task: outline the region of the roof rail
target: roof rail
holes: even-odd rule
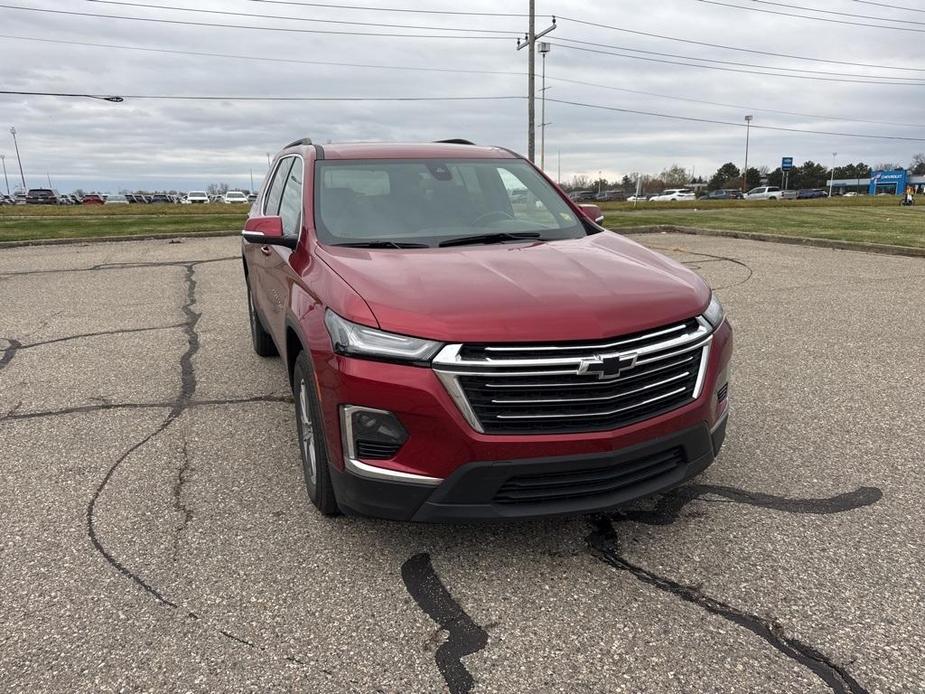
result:
[[[449,139],[438,140],[434,143],[452,144],[467,145],[474,145],[476,144],[466,139],[458,138],[453,138]]]
[[[309,145],[313,144],[311,138],[305,137],[290,143],[283,148],[288,148],[296,146]]]

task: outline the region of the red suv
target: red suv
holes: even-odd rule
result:
[[[679,484],[707,468],[721,448],[725,433],[732,330],[708,285],[690,269],[597,225],[536,167],[510,150],[456,141],[420,144],[313,144],[307,139],[290,144],[277,155],[241,236],[253,346],[260,356],[282,355],[293,388],[298,436],[309,498],[323,514],[343,512],[415,521],[448,521],[596,512]]]

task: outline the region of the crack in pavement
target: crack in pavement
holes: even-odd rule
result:
[[[92,494],[86,510],[87,534],[93,546],[110,565],[162,605],[180,611],[181,606],[122,562],[105,546],[98,533],[95,516],[97,503],[117,470],[130,455],[151,441],[174,423],[186,409],[194,405],[229,404],[240,402],[260,402],[275,401],[276,396],[258,396],[241,400],[231,400],[193,401],[197,382],[192,360],[200,348],[199,336],[196,330],[201,314],[193,309],[196,299],[196,289],[195,266],[207,261],[193,261],[181,264],[185,268],[186,300],[181,309],[187,321],[181,325],[187,338],[187,347],[180,358],[181,375],[179,392],[174,400],[168,403],[142,404],[138,406],[170,408],[159,426],[132,445],[116,459]],[[186,610],[186,617],[205,624],[227,638],[253,649],[267,653],[267,647],[258,645],[225,629],[215,620],[207,620],[194,612]],[[119,404],[105,403],[78,410],[86,411],[118,408]],[[178,483],[179,492],[175,486],[175,498],[179,498],[185,474],[181,466]],[[309,665],[306,661],[290,654],[285,660],[303,665]],[[186,444],[184,439],[184,457],[188,460]]]
[[[616,569],[627,571],[638,580],[744,628],[761,638],[784,655],[810,670],[838,694],[867,694],[867,690],[843,667],[817,649],[785,634],[784,629],[780,624],[745,611],[705,594],[697,587],[683,584],[647,570],[627,560],[620,552],[618,537],[612,521],[633,521],[651,525],[670,525],[679,519],[681,510],[689,503],[706,495],[720,496],[732,502],[797,514],[835,514],[872,505],[882,498],[881,490],[874,487],[862,487],[854,491],[827,498],[797,499],[750,491],[722,485],[693,484],[670,491],[661,496],[651,511],[622,511],[606,514],[596,514],[591,517],[592,531],[585,540],[594,555]]]
[[[422,553],[413,556],[404,562],[401,568],[402,578],[409,593],[421,609],[447,633],[447,638],[437,649],[434,656],[437,666],[443,677],[451,694],[468,693],[472,688],[475,681],[462,662],[462,657],[478,652],[488,644],[488,633],[470,618],[448,591],[433,568],[429,554]]]
[[[175,401],[168,402],[138,403],[125,402],[121,403],[104,403],[93,405],[74,406],[60,409],[17,413],[22,401],[0,418],[0,422],[62,416],[77,413],[89,413],[112,410],[125,409],[172,409],[175,405]],[[187,401],[186,408],[257,403],[293,403],[292,396],[286,395],[259,395],[239,398],[232,398],[193,400]]]
[[[178,561],[179,555],[181,538],[193,518],[193,511],[184,503],[183,496],[184,488],[187,481],[187,476],[191,470],[191,462],[188,452],[188,443],[184,437],[182,448],[183,462],[178,470],[176,480],[173,486],[174,509],[180,517],[179,525],[175,528],[172,546],[172,558],[174,562]]]
[[[693,251],[679,247],[664,247],[651,245],[647,247],[656,250],[675,252],[681,252],[706,258],[716,261],[726,261],[741,266],[748,272],[744,279],[729,284],[711,288],[717,290],[727,289],[740,286],[751,280],[753,273],[752,268],[745,262],[735,258]],[[707,261],[678,261],[683,264],[688,265],[694,263],[709,262]]]
[[[89,272],[128,269],[167,267],[184,267],[217,262],[224,262],[234,260],[240,261],[240,256],[225,256],[225,257],[188,261],[183,260],[171,261],[159,261],[147,263],[101,263],[93,266],[82,268],[71,268],[36,270],[7,272],[0,272],[0,278],[18,277],[23,276],[77,272]]]

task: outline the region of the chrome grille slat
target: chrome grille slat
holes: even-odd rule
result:
[[[485,433],[541,434],[609,430],[653,417],[688,403],[699,396],[712,336],[712,328],[703,318],[694,318],[644,333],[591,342],[550,345],[446,345],[434,359],[434,370],[468,422],[478,431]],[[624,346],[623,351],[605,352],[602,348]]]
[[[682,378],[690,376],[690,372],[685,372],[659,382],[613,395],[607,396],[576,398],[545,399],[523,400],[491,400],[492,404],[504,405],[513,404],[537,404],[598,402],[614,400],[625,397],[670,383],[674,382]]]

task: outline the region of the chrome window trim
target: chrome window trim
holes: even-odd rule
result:
[[[345,466],[348,471],[360,477],[381,481],[387,481],[424,486],[436,486],[443,482],[443,478],[438,478],[399,471],[364,463],[357,458],[354,446],[352,416],[354,412],[361,411],[389,414],[394,414],[385,410],[355,405],[340,405],[340,420],[342,436],[342,444]]]

